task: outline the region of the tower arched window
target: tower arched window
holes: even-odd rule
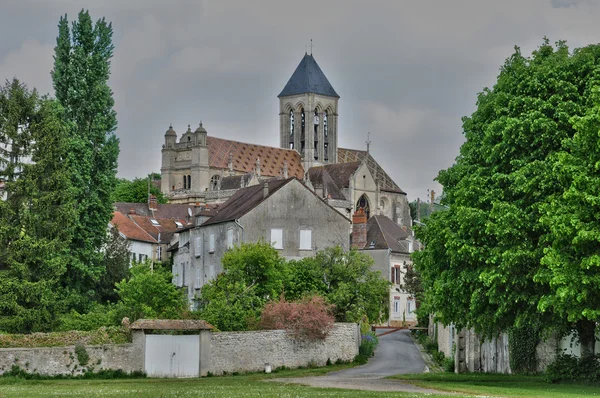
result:
[[[183,189],[187,189],[187,176],[184,175],[183,178]]]
[[[294,149],[294,131],[295,127],[294,122],[295,122],[294,118],[294,114],[293,110],[290,110],[289,119],[290,128],[289,131],[289,147],[290,149]]]
[[[325,141],[329,140],[328,139],[328,114],[326,110],[323,114],[323,129]]]
[[[313,119],[315,138],[316,141],[317,137],[316,139],[317,136],[319,123],[320,122],[318,113],[316,109],[315,110]]]
[[[369,201],[366,195],[364,193],[359,199],[357,202],[355,210],[358,211],[362,207],[368,219],[370,216],[370,210]]]
[[[191,189],[191,175],[188,175],[187,178],[187,189]]]
[[[305,113],[303,107],[301,110],[301,133],[305,134]]]
[[[220,176],[218,175],[213,175],[211,178],[210,186],[210,190],[213,191],[219,190],[220,186]]]

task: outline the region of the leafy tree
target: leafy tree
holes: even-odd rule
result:
[[[119,143],[114,133],[117,123],[112,92],[108,84],[110,73],[110,60],[113,54],[112,35],[112,26],[103,19],[93,23],[88,12],[82,10],[70,30],[66,15],[60,19],[52,76],[56,97],[65,109],[65,118],[73,125],[69,161],[73,167],[72,177],[73,195],[77,203],[76,232],[70,242],[70,248],[75,260],[68,265],[64,286],[72,291],[71,300],[73,305],[84,308],[94,294],[95,283],[103,273],[102,254],[100,250],[106,239],[105,231],[112,215],[111,195],[116,183],[116,172]]]
[[[35,106],[27,105],[27,112],[22,113],[29,122],[20,125],[21,133],[28,135],[31,161],[19,165],[20,172],[17,178],[7,185],[8,200],[0,202],[0,278],[0,330],[15,332],[45,331],[51,329],[57,322],[56,314],[64,310],[64,291],[60,283],[71,260],[69,245],[74,233],[75,203],[72,196],[71,167],[69,160],[69,137],[72,126],[64,121],[64,110],[55,100],[35,100]],[[20,101],[30,95],[23,85],[16,84],[11,86],[19,91],[15,102],[8,107],[20,107]],[[10,94],[2,99],[10,103],[15,98]]]
[[[462,118],[466,140],[454,165],[440,172],[437,179],[443,186],[445,196],[442,201],[448,210],[432,213],[424,227],[417,228],[417,238],[426,245],[423,250],[414,254],[414,262],[423,279],[426,308],[445,323],[454,322],[458,327],[471,326],[478,332],[488,336],[511,328],[532,325],[558,326],[584,318],[591,319],[598,316],[595,312],[583,309],[594,301],[585,299],[584,307],[574,301],[576,294],[567,292],[592,280],[580,280],[581,284],[560,281],[570,270],[579,268],[579,274],[567,277],[571,280],[597,272],[591,267],[587,271],[577,248],[570,252],[574,261],[555,262],[553,250],[544,255],[549,243],[563,251],[579,231],[573,228],[571,237],[564,237],[568,224],[583,226],[575,217],[572,221],[563,207],[560,226],[541,221],[549,213],[548,203],[561,202],[565,185],[564,174],[557,172],[556,161],[578,129],[584,131],[587,121],[580,126],[573,124],[595,106],[592,100],[599,70],[600,46],[594,45],[570,53],[563,41],[553,47],[546,41],[529,57],[523,56],[518,48],[502,67],[495,86],[479,94],[476,111],[469,117]],[[590,284],[589,289],[581,298],[597,295],[597,287]],[[573,311],[565,310],[569,305],[574,305]]]
[[[252,244],[244,244],[235,247],[224,255],[222,261],[223,273],[219,274],[216,279],[203,286],[199,300],[200,312],[201,317],[221,330],[247,330],[257,325],[260,314],[265,304],[274,297],[279,297],[283,290],[287,276],[286,263],[272,246],[264,242]]]
[[[149,260],[145,262],[133,265],[130,269],[130,279],[116,283],[116,291],[119,297],[117,305],[117,312],[119,317],[128,317],[131,322],[143,318],[176,319],[180,317],[187,307],[187,301],[182,292],[172,282],[172,273],[160,266],[153,266]]]
[[[315,257],[290,262],[288,283],[286,289],[287,299],[296,300],[307,294],[319,294],[326,298],[327,302],[334,305],[334,314],[337,321],[358,322],[366,315],[368,319],[375,322],[380,319],[382,315],[387,314],[389,303],[389,282],[382,278],[379,272],[371,270],[373,259],[368,255],[355,250],[345,253],[340,246],[319,251]]]
[[[111,202],[146,203],[148,202],[148,189],[150,190],[150,194],[155,195],[158,203],[163,204],[168,202],[166,198],[159,188],[150,183],[150,188],[149,185],[149,179],[136,178],[132,181],[125,179],[118,179],[115,189],[111,197]]]
[[[104,247],[104,273],[101,277],[96,288],[97,296],[97,301],[103,303],[107,301],[115,303],[118,299],[118,295],[115,289],[115,284],[128,278],[129,274],[130,256],[130,245],[128,241],[121,236],[118,230],[118,226],[109,229],[109,240]]]

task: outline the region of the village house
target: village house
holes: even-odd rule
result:
[[[349,249],[350,220],[322,200],[309,188],[294,176],[286,179],[271,179],[261,184],[240,189],[225,203],[218,207],[218,211],[198,212],[196,225],[186,228],[178,233],[179,239],[173,250],[174,254],[173,268],[174,282],[177,286],[187,289],[188,297],[192,302],[203,285],[213,279],[222,271],[221,259],[225,253],[236,245],[262,241],[271,243],[281,256],[287,259],[298,259],[315,255],[317,251],[329,247],[340,246],[345,250]]]

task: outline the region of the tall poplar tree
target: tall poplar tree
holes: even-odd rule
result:
[[[65,117],[73,126],[71,138],[72,149],[69,160],[73,166],[72,180],[74,197],[77,204],[75,232],[70,247],[75,260],[69,265],[64,283],[66,287],[72,290],[72,298],[80,297],[81,301],[73,304],[82,307],[94,294],[95,284],[104,272],[100,249],[107,239],[107,226],[111,218],[112,206],[110,198],[116,184],[116,176],[119,142],[114,133],[117,125],[116,113],[113,109],[114,102],[108,82],[110,75],[110,61],[113,55],[112,26],[103,18],[93,23],[88,11],[82,10],[70,28],[66,15],[60,19],[52,76],[56,97],[65,110]]]

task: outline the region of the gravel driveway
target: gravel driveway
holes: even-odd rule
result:
[[[432,393],[443,394],[443,392],[417,387],[401,380],[383,379],[384,377],[398,374],[415,373],[423,373],[425,369],[425,364],[420,352],[413,342],[407,330],[402,330],[380,337],[374,357],[370,358],[368,363],[354,368],[329,373],[324,376],[296,378],[286,378],[270,379],[269,381],[300,384],[316,387],[353,389],[358,390],[385,391],[394,391],[420,393]],[[386,329],[378,329],[382,333]]]

